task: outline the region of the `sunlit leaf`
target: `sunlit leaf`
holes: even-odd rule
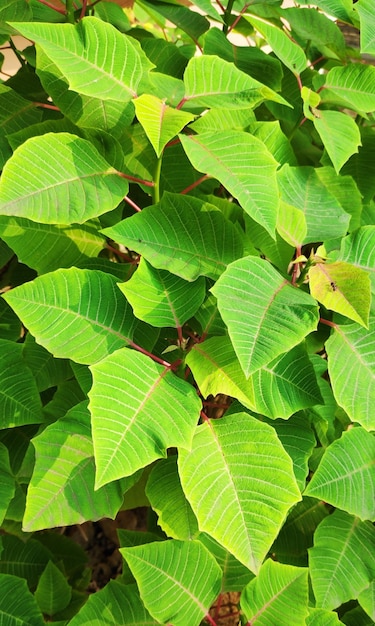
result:
[[[313,120],[314,125],[319,134],[337,173],[339,172],[342,167],[353,154],[358,152],[358,148],[361,144],[361,138],[359,129],[354,120],[347,115],[334,111],[318,110]]]
[[[375,53],[375,31],[374,29],[375,25],[373,7],[371,0],[359,0],[354,9],[358,12],[360,19],[360,34],[361,52],[374,55]]]
[[[365,113],[375,110],[375,68],[371,65],[365,65],[353,63],[347,65],[334,67],[328,72],[324,88],[321,94],[323,102],[335,101],[343,106]]]

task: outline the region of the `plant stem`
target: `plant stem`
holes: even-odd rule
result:
[[[208,621],[211,626],[217,626],[217,625],[213,618],[208,614],[205,617],[206,621]]]
[[[337,324],[329,320],[323,319],[325,318],[320,318],[319,321],[321,323],[329,326],[333,328],[337,328]]]
[[[152,198],[153,204],[159,203],[160,199],[160,178],[162,162],[162,154],[157,160],[155,169],[154,174],[154,185],[152,193]]]
[[[56,106],[48,103],[34,102],[34,106],[57,111],[60,111],[60,109]]]
[[[147,181],[124,173],[119,171],[116,171],[117,175],[118,175],[132,182],[135,182],[146,186],[153,187],[155,182],[151,181]]]
[[[47,0],[38,0],[40,3],[52,9],[61,14],[65,15],[66,13],[65,7],[60,9],[58,8]]]
[[[66,0],[66,21],[69,23],[73,24],[75,23],[75,19],[74,12],[75,12],[73,0]]]
[[[229,22],[234,3],[234,0],[228,0],[228,3],[224,13],[223,20],[224,20],[223,29],[223,33],[227,34],[229,26]]]
[[[130,205],[135,211],[140,212],[141,212],[142,209],[132,200],[127,196],[125,196],[124,199],[124,201]]]
[[[173,364],[170,363],[154,355],[148,351],[137,344],[130,340],[128,340],[129,345],[136,350],[149,357],[156,362],[160,364],[169,369],[171,369],[173,365]]]
[[[193,189],[203,182],[210,177],[207,175],[205,175],[203,176],[197,180],[180,192],[181,195],[185,195],[186,194]]]

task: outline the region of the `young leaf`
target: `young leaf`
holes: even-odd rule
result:
[[[314,536],[314,547],[309,550],[309,559],[312,584],[317,606],[331,610],[352,599],[356,599],[361,592],[366,589],[375,576],[375,530],[372,524],[368,522],[362,522],[357,518],[342,511],[336,510],[319,524]]]
[[[368,325],[371,301],[370,278],[368,273],[362,269],[351,264],[341,261],[331,263],[318,263],[309,270],[309,282],[311,295],[324,305],[328,309],[333,310],[353,320],[368,329]]]
[[[10,428],[27,424],[38,424],[43,421],[42,412],[42,406],[40,398],[32,372],[22,359],[22,345],[11,341],[4,340],[0,340],[0,365],[2,374],[0,378],[0,429]]]
[[[71,268],[56,270],[12,290],[3,296],[20,317],[37,341],[57,358],[69,358],[80,363],[91,364],[102,359],[113,351],[126,345],[132,337],[134,321],[130,306],[118,289],[116,279],[113,275],[98,271]]]
[[[300,246],[307,236],[307,227],[305,215],[300,209],[285,202],[281,199],[280,203],[277,224],[277,230],[281,237],[290,245],[294,247]]]
[[[136,585],[125,585],[115,580],[110,580],[108,584],[102,589],[90,595],[87,602],[69,623],[69,626],[98,626],[103,623],[104,618],[106,626],[156,626],[161,623],[153,619],[144,606],[139,595]]]
[[[29,589],[25,580],[14,575],[6,574],[0,574],[0,585],[2,591],[0,595],[0,618],[3,623],[12,626],[45,626],[45,622],[36,601],[34,596]]]
[[[266,40],[271,47],[276,56],[287,66],[292,73],[299,74],[303,72],[307,66],[307,60],[302,48],[293,41],[286,33],[273,23],[259,17],[251,15],[244,15],[245,19],[249,21],[252,25]]]
[[[2,215],[22,217],[46,224],[62,224],[81,223],[114,209],[128,192],[128,182],[117,174],[116,170],[108,164],[90,142],[68,133],[48,133],[44,135],[30,138],[17,149],[4,167],[0,183],[0,211]],[[19,171],[23,171],[23,177],[19,177]]]
[[[337,326],[326,343],[326,348],[328,356],[328,369],[334,395],[337,401],[345,410],[353,422],[358,422],[369,431],[375,429],[375,418],[373,409],[375,401],[375,363],[374,359],[375,349],[375,324],[372,320],[368,331],[356,324]]]
[[[12,24],[21,34],[38,44],[69,82],[70,89],[84,95],[106,100],[116,100],[124,103],[137,96],[137,87],[144,73],[150,70],[153,66],[141,49],[140,45],[133,38],[124,36],[113,26],[95,17],[84,17],[77,25],[67,24],[29,23],[25,24],[16,23]]]
[[[90,368],[93,375],[93,385],[89,394],[95,456],[97,467],[96,488],[124,476],[130,476],[138,469],[147,465],[157,458],[166,457],[166,448],[178,446],[190,448],[201,404],[194,388],[165,367],[156,363],[146,356],[133,350],[124,349],[114,353]]]
[[[265,260],[250,256],[233,262],[219,279],[211,290],[218,300],[218,307],[222,317],[227,325],[230,338],[245,375],[247,377],[280,355],[301,342],[306,335],[316,329],[318,321],[317,303],[306,293],[293,287]],[[278,333],[273,332],[277,327]]]
[[[305,620],[308,614],[308,568],[299,568],[289,565],[281,564],[268,559],[261,568],[257,577],[246,586],[241,595],[241,607],[250,623],[255,626],[266,626],[277,623],[278,626],[305,626]]]
[[[136,271],[128,282],[118,284],[119,288],[125,295],[132,307],[136,317],[156,327],[181,327],[189,318],[193,316],[201,305],[205,297],[205,280],[202,276],[193,282],[188,282],[179,277],[164,270],[155,269],[142,258]]]
[[[71,599],[72,594],[72,590],[61,570],[51,561],[49,561],[39,580],[37,588],[35,592],[35,597],[40,609],[45,615],[52,616],[67,607]]]
[[[277,162],[262,142],[250,134],[236,131],[223,131],[215,133],[204,133],[195,136],[180,135],[180,140],[189,159],[196,169],[217,179],[239,202],[242,207],[255,221],[259,223],[274,237],[279,203],[279,196],[276,179]]]
[[[94,492],[95,472],[95,465],[90,426],[90,417],[86,401],[77,405],[63,417],[47,427],[43,432],[33,439],[36,455],[35,468],[29,484],[23,527],[26,532],[55,527],[82,523],[88,520],[98,520],[104,516],[114,518],[122,502],[123,494],[135,481],[135,476],[125,481],[111,483]]]
[[[359,128],[353,119],[347,115],[336,111],[332,111],[318,110],[313,119],[314,126],[318,132],[337,173],[353,154],[358,152],[358,148],[361,144],[361,138]]]
[[[242,256],[243,250],[242,238],[238,230],[222,214],[217,208],[201,199],[184,196],[178,194],[164,193],[161,203],[147,207],[140,212],[110,228],[102,230],[104,234],[133,250],[141,253],[152,266],[158,269],[167,270],[186,280],[193,281],[203,274],[215,279],[224,271],[225,267],[235,259]]]
[[[362,520],[375,520],[375,470],[373,461],[375,454],[375,438],[363,428],[355,427],[343,433],[340,439],[333,442],[327,449],[305,492],[306,495],[322,499],[326,502],[358,517]]]
[[[185,95],[183,101],[188,103],[188,107],[216,107],[220,109],[243,109],[247,107],[253,108],[265,100],[271,100],[288,106],[287,102],[273,90],[240,70],[232,63],[226,61],[214,55],[207,56],[203,55],[191,58],[184,73]]]
[[[203,545],[197,541],[184,542],[175,540],[157,542],[132,548],[124,548],[120,549],[136,579],[141,597],[146,607],[153,617],[163,623],[172,622],[174,626],[198,626],[213,602],[220,592],[222,572],[215,559]]]
[[[273,428],[244,413],[240,413],[198,426],[191,451],[179,450],[179,470],[182,486],[197,518],[200,530],[209,534],[253,572],[257,573],[266,554],[279,531],[287,512],[291,506],[301,499],[294,476],[291,461],[277,437]]]
[[[151,95],[144,94],[134,100],[134,104],[137,117],[139,121],[142,125],[159,158],[166,144],[182,130],[182,128],[194,119],[194,115],[186,112],[177,110],[170,107],[161,100]]]
[[[198,523],[189,503],[186,498],[181,486],[177,468],[177,456],[172,456],[165,459],[159,460],[152,470],[148,479],[146,489],[146,494],[154,511],[158,514],[158,523],[167,535],[173,538],[187,541],[196,538],[198,531]]]

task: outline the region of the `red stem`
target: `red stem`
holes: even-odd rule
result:
[[[118,256],[122,258],[132,265],[135,265],[139,263],[138,258],[133,258],[131,257],[127,254],[122,252],[116,248],[107,243],[106,248],[113,252]]]
[[[135,182],[146,186],[153,187],[156,185],[153,181],[146,181],[130,175],[124,173],[117,170],[116,172],[119,176],[124,178],[133,182]]]
[[[193,189],[199,185],[205,180],[209,178],[210,177],[206,174],[200,178],[180,192],[181,195],[184,195],[188,193]]]
[[[130,340],[128,340],[129,345],[135,349],[139,352],[148,356],[153,360],[158,363],[169,369],[171,369],[174,365],[154,355],[148,351],[137,344]]]
[[[245,4],[243,8],[241,10],[239,14],[231,26],[228,28],[227,35],[234,29],[237,24],[240,20],[243,14],[250,5],[251,4],[253,4],[250,2],[246,4]]]
[[[60,109],[56,106],[51,104],[38,102],[33,102],[34,106],[53,110],[60,111]]]
[[[219,7],[223,12],[224,13],[225,13],[225,9],[223,5],[221,4],[220,0],[216,0],[216,2]]]
[[[329,320],[323,319],[325,318],[320,318],[320,323],[324,324],[331,327],[335,329],[339,326],[338,325]]]
[[[302,90],[303,86],[301,79],[299,74],[296,74],[296,79],[298,83],[299,89]]]
[[[181,347],[182,343],[183,345],[184,340],[182,332],[182,328],[181,326],[177,326],[178,341]]]
[[[178,104],[176,107],[176,110],[178,110],[182,108],[182,107],[188,99],[184,97]]]
[[[209,623],[212,626],[217,626],[217,625],[213,618],[208,614],[205,617],[205,618]]]
[[[201,410],[200,415],[202,419],[203,422],[205,422],[209,423],[210,421],[209,417],[207,416],[203,410]]]
[[[124,201],[128,203],[135,211],[140,212],[143,210],[132,200],[127,196],[125,196],[124,199]]]
[[[87,1],[89,0],[83,0],[82,5],[82,7],[80,15],[80,19],[83,19],[84,15],[85,17],[87,6]]]
[[[64,9],[60,9],[55,6],[47,0],[37,0],[42,4],[43,4],[48,7],[64,15],[65,15],[65,7]]]
[[[292,285],[295,285],[296,283],[298,271],[300,267],[300,263],[293,265],[292,280]],[[301,246],[299,245],[300,246],[296,246],[296,258],[298,258],[301,254]]]

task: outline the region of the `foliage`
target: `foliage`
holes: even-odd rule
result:
[[[253,625],[375,624],[375,439],[375,311],[372,296],[375,291],[375,64],[375,15],[371,0],[316,0],[316,6],[283,7],[281,0],[212,2],[195,0],[190,7],[171,0],[139,0],[125,11],[111,1],[51,3],[44,0],[12,0],[0,7],[0,35],[3,49],[10,46],[20,63],[19,71],[0,85],[0,368],[0,552],[0,621],[12,625],[121,625],[164,624],[191,626],[222,623],[214,604],[224,591],[241,592],[238,620]],[[124,573],[88,599],[86,589],[90,575],[82,549],[54,529],[109,517],[134,506],[134,501],[147,503],[158,522],[145,533],[118,532]],[[348,45],[338,24],[358,34],[358,45]],[[18,32],[31,43],[22,53],[11,38]]]

